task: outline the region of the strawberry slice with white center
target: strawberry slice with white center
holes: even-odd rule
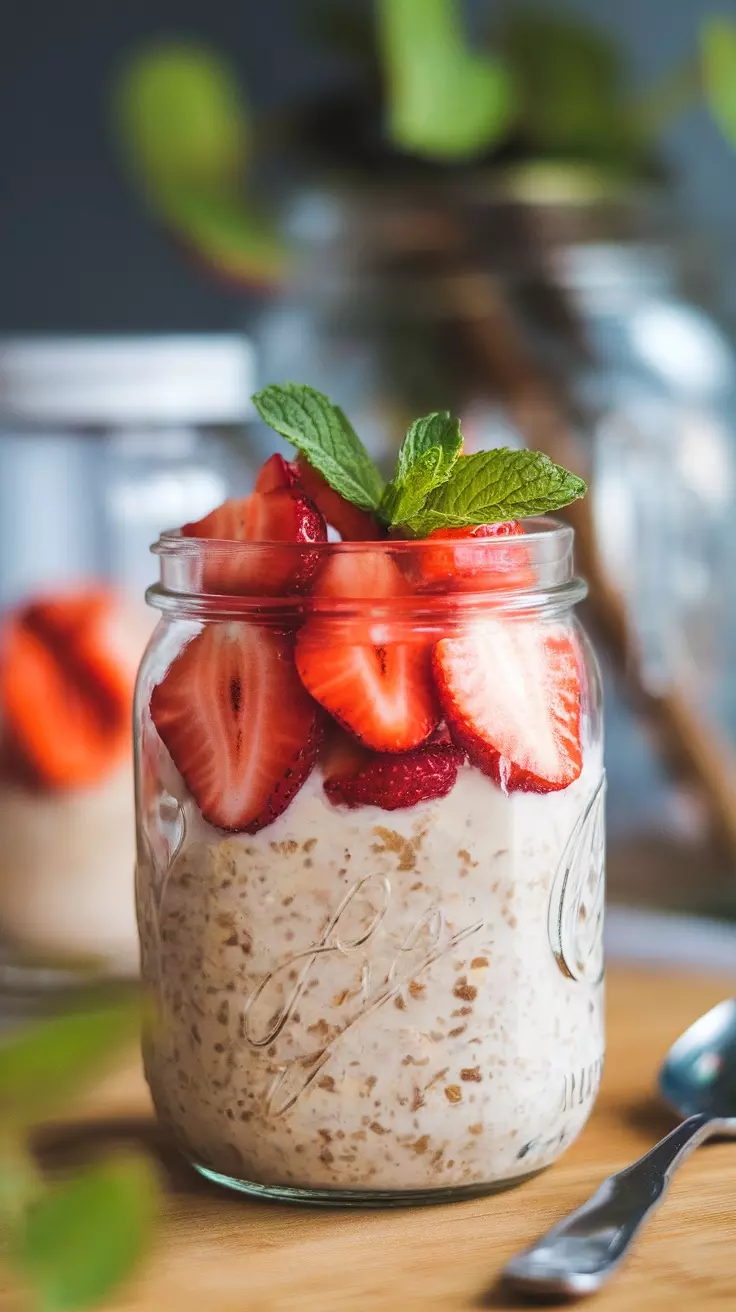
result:
[[[333,556],[322,570],[313,589],[314,596],[359,602],[360,618],[334,618],[316,613],[302,628],[297,638],[296,663],[301,680],[313,697],[366,746],[376,751],[403,753],[424,742],[437,725],[440,715],[431,675],[431,645],[420,636],[408,634],[395,641],[391,633],[394,623],[374,623],[364,615],[367,600],[382,602],[408,595],[409,587],[391,556],[379,549]]]
[[[252,624],[210,624],[181,651],[151,695],[150,709],[154,725],[204,817],[210,823],[223,829],[253,833],[267,826],[284,811],[313,768],[321,736],[321,714],[299,680],[293,662],[293,643],[287,636]]]
[[[486,619],[473,622],[462,635],[441,639],[434,649],[433,666],[439,697],[452,737],[466,752],[471,762],[492,778],[506,793],[517,790],[543,793],[564,789],[579,777],[582,769],[581,716],[581,678],[576,642],[567,630],[530,621]]]
[[[296,553],[279,549],[278,543],[319,543],[328,540],[324,517],[297,487],[277,486],[268,492],[255,491],[250,497],[229,500],[199,521],[182,526],[182,536],[209,540],[215,543],[235,543],[256,542],[265,544],[263,549],[249,557],[247,553],[216,545],[205,554],[201,587],[209,593],[244,595],[274,595],[301,590],[311,579],[318,562],[314,552]]]
[[[434,530],[418,547],[409,572],[413,582],[422,589],[449,589],[455,591],[480,591],[529,588],[534,586],[535,578],[528,549],[521,540],[525,535],[522,525],[515,520],[474,527]]]

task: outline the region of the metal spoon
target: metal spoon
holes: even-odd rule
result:
[[[534,1294],[578,1297],[597,1291],[622,1261],[640,1227],[661,1201],[674,1171],[696,1147],[713,1136],[736,1137],[736,998],[721,1003],[693,1024],[673,1045],[660,1071],[659,1090],[667,1104],[687,1119],[631,1166],[609,1177],[588,1201],[509,1263],[502,1274],[506,1284],[527,1295]]]

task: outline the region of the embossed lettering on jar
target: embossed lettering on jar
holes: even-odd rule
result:
[[[550,521],[530,521],[523,536],[464,544],[458,562],[430,541],[290,546],[204,542],[165,534],[158,545],[163,578],[148,596],[163,616],[140,673],[137,699],[138,911],[144,977],[161,1014],[146,1041],[146,1070],[157,1110],[194,1166],[221,1183],[254,1192],[322,1201],[413,1202],[505,1187],[552,1163],[579,1134],[593,1106],[602,1067],[603,772],[600,691],[595,659],[572,610],[585,588],[572,574],[572,530]],[[184,705],[196,731],[197,704],[214,677],[245,733],[260,732],[284,768],[279,787],[268,794],[224,741],[217,774],[233,782],[225,798],[203,783],[201,761],[183,766]],[[259,578],[275,553],[296,584],[291,597],[236,596],[232,580]],[[199,591],[214,562],[226,566],[232,592],[216,596]],[[345,692],[346,658],[365,683],[362,701]],[[215,737],[219,703],[211,694],[209,726]],[[356,569],[373,584],[349,590]]]

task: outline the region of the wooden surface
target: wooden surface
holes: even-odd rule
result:
[[[41,1137],[41,1158],[52,1170],[79,1162],[114,1144],[143,1142],[157,1154],[168,1195],[157,1247],[144,1273],[115,1305],[117,1312],[311,1312],[436,1312],[517,1306],[496,1284],[506,1258],[583,1200],[605,1176],[641,1154],[672,1125],[652,1095],[657,1066],[676,1035],[706,1009],[734,990],[736,976],[730,980],[611,970],[608,989],[608,1054],[602,1091],[590,1123],[580,1139],[557,1165],[524,1186],[497,1196],[453,1205],[409,1210],[350,1212],[259,1204],[223,1194],[198,1179],[159,1143],[137,1061],[105,1082],[66,1125],[50,1128]],[[622,1271],[593,1303],[597,1312],[705,1312],[709,1309],[736,1309],[736,1143],[705,1146],[686,1164]]]

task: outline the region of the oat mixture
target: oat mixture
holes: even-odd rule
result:
[[[464,765],[449,796],[390,813],[372,806],[353,811],[328,803],[316,769],[283,816],[258,834],[228,836],[204,823],[184,788],[179,791],[183,833],[169,872],[145,842],[137,877],[144,980],[160,1000],[164,1022],[147,1040],[146,1071],[157,1109],[193,1162],[245,1182],[326,1190],[410,1191],[504,1183],[543,1167],[576,1137],[588,1117],[600,1078],[603,1050],[600,971],[600,859],[585,848],[567,883],[559,884],[563,852],[602,776],[600,760],[587,759],[580,779],[560,793],[506,795],[475,768]],[[573,959],[561,964],[550,939],[563,920]]]

